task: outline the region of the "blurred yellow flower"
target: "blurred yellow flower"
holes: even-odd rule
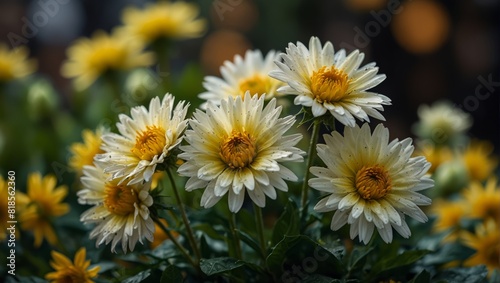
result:
[[[20,46],[10,50],[6,44],[0,44],[0,82],[4,82],[24,77],[34,72],[38,63],[33,59],[28,59],[29,52],[28,48],[24,46]]]
[[[457,239],[459,235],[460,227],[460,220],[466,215],[467,209],[467,204],[463,201],[446,201],[441,199],[432,204],[431,213],[435,214],[438,217],[434,223],[434,231],[439,232],[450,230],[449,233],[444,240],[447,241],[453,241]]]
[[[205,30],[207,22],[203,19],[195,19],[199,13],[198,7],[193,4],[181,1],[172,3],[168,2],[163,2],[147,5],[144,9],[140,9],[133,7],[129,7],[125,9],[122,15],[122,19],[125,26],[125,30],[130,34],[138,37],[146,43],[151,43],[160,38],[174,38],[178,39],[199,37]]]
[[[469,213],[472,218],[479,218],[484,219],[491,218],[496,219],[500,224],[500,188],[497,184],[496,178],[490,177],[484,187],[478,182],[472,182],[469,187],[463,193],[464,197],[468,204],[470,211]]]
[[[490,274],[495,269],[500,269],[500,228],[497,222],[491,219],[489,219],[476,227],[474,234],[466,231],[462,234],[462,237],[464,244],[476,250],[476,253],[463,263],[466,266],[474,266],[483,264],[487,266]]]
[[[452,160],[453,154],[450,148],[445,146],[443,147],[437,147],[430,143],[420,143],[413,156],[424,156],[427,160],[427,161],[431,163],[431,167],[427,173],[433,174],[437,168],[444,162]]]
[[[161,229],[157,223],[155,223],[155,227],[154,238],[153,242],[150,245],[152,250],[161,244],[166,240],[170,239],[168,235]],[[168,228],[169,226],[166,220],[161,218],[158,220],[161,221],[164,226]],[[170,231],[171,235],[176,238],[180,235],[178,233],[172,230]]]
[[[464,139],[466,131],[472,126],[472,119],[471,115],[465,112],[448,101],[438,101],[430,105],[420,105],[417,111],[419,117],[419,121],[413,125],[413,131],[418,137],[440,145],[447,144],[452,145],[462,141]]]
[[[115,32],[110,35],[103,31],[96,31],[91,38],[82,38],[78,40],[71,46],[67,50],[68,59],[63,65],[61,71],[62,75],[69,78],[75,78],[75,87],[80,90],[87,88],[101,75],[110,70],[126,70],[151,65],[154,59],[153,54],[148,52],[143,52],[143,44],[122,32]]]
[[[160,184],[160,183],[165,176],[165,175],[164,171],[156,171],[152,176],[152,181],[151,188],[152,190],[157,188]]]
[[[61,216],[67,213],[71,207],[66,203],[61,203],[62,199],[66,196],[68,189],[63,185],[56,188],[56,180],[55,176],[49,175],[42,178],[41,174],[37,172],[29,175],[27,185],[27,193],[18,192],[16,196],[17,206],[18,204],[19,219],[21,226],[21,230],[30,231],[34,232],[35,241],[34,246],[39,247],[45,237],[51,245],[57,244],[57,237],[52,225],[52,218]]]
[[[10,225],[6,222],[9,220],[8,207],[8,190],[7,181],[2,177],[4,176],[0,176],[0,242],[4,241],[6,239],[7,235],[7,229]]]
[[[102,143],[101,138],[103,134],[108,132],[107,128],[100,127],[94,132],[90,130],[86,129],[82,131],[83,143],[73,143],[70,148],[71,155],[69,162],[69,166],[74,170],[80,175],[82,174],[84,165],[88,165],[93,166],[94,157],[96,154],[105,153],[100,147]]]
[[[86,249],[82,247],[78,250],[76,254],[73,262],[68,258],[59,252],[53,251],[51,253],[53,261],[50,262],[50,265],[56,270],[53,272],[51,272],[45,275],[45,279],[49,280],[52,283],[90,283],[94,282],[92,278],[96,277],[101,267],[97,266],[88,269],[90,265],[90,260],[86,260]]]
[[[475,180],[480,181],[485,180],[491,174],[498,164],[498,159],[492,155],[493,150],[493,146],[490,142],[484,141],[472,141],[464,153],[462,158],[471,180]]]

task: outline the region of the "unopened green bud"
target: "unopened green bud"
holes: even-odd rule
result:
[[[37,120],[48,116],[57,108],[58,104],[58,98],[52,85],[46,80],[40,79],[31,85],[28,91],[27,99],[29,115],[32,119]]]

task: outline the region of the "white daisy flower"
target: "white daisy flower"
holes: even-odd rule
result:
[[[414,133],[423,139],[429,139],[441,144],[463,136],[466,131],[472,126],[472,117],[467,113],[445,101],[438,101],[431,106],[425,105],[421,105],[418,109],[419,122],[416,123],[414,127]]]
[[[389,143],[389,130],[379,123],[371,135],[369,126],[365,123],[362,127],[345,128],[344,137],[337,132],[324,136],[325,144],[317,144],[318,155],[323,161],[327,167],[311,167],[310,172],[317,177],[309,180],[308,185],[315,189],[329,194],[317,203],[314,209],[320,212],[335,211],[331,224],[331,229],[335,231],[339,229],[347,223],[350,227],[350,236],[353,240],[358,235],[361,242],[368,243],[376,227],[384,242],[388,243],[392,241],[393,236],[392,227],[406,239],[412,234],[405,220],[405,214],[421,222],[427,222],[427,217],[418,206],[431,204],[431,199],[419,193],[419,191],[432,187],[434,183],[426,173],[432,165],[423,157],[411,157],[414,149],[410,138],[400,141],[396,139]]]
[[[220,102],[228,97],[234,97],[239,96],[244,97],[246,91],[249,91],[251,95],[257,94],[260,95],[265,95],[268,100],[277,95],[276,90],[279,86],[283,85],[283,83],[275,79],[268,76],[268,74],[275,66],[274,61],[279,60],[279,55],[274,51],[270,51],[264,58],[260,50],[248,50],[243,59],[240,55],[236,55],[233,62],[229,61],[225,61],[223,66],[221,66],[220,71],[222,78],[211,76],[205,77],[203,85],[207,91],[199,94],[200,99],[208,100],[199,107],[205,110],[209,100],[219,106]]]
[[[110,179],[119,179],[120,183],[127,180],[129,185],[145,181],[150,181],[157,165],[162,164],[167,158],[174,148],[178,146],[182,139],[182,135],[187,125],[186,115],[188,106],[184,101],[180,101],[174,108],[174,97],[167,93],[161,102],[157,96],[150,101],[149,110],[142,106],[138,106],[131,109],[131,117],[121,114],[119,116],[120,122],[116,124],[120,134],[112,133],[105,134],[102,138],[103,142],[102,148],[106,153],[96,155],[95,160],[106,163],[105,170],[106,173],[111,173]]]
[[[89,204],[95,206],[82,213],[80,220],[86,224],[97,224],[90,234],[90,239],[97,238],[96,245],[107,244],[111,243],[111,249],[114,253],[116,245],[120,242],[124,252],[133,251],[137,242],[143,243],[144,238],[153,242],[154,223],[150,215],[149,207],[153,204],[153,200],[149,192],[151,183],[148,182],[144,184],[138,183],[132,185],[118,184],[118,180],[107,181],[109,174],[104,173],[102,165],[96,162],[94,166],[85,166],[81,180],[84,188],[77,193],[79,198],[78,201],[81,204]]]
[[[209,208],[219,201],[224,195],[228,195],[229,208],[231,212],[237,213],[242,206],[246,191],[254,203],[261,207],[265,206],[266,196],[272,199],[277,198],[276,189],[287,192],[288,188],[284,180],[297,181],[296,175],[280,163],[285,161],[302,162],[304,152],[294,146],[302,139],[302,134],[283,135],[294,124],[295,119],[292,115],[280,119],[281,107],[276,107],[276,99],[272,99],[264,108],[264,96],[252,95],[247,91],[244,98],[239,96],[235,98],[230,97],[221,101],[221,105],[208,104],[206,112],[196,111],[189,123],[192,129],[186,131],[185,138],[189,145],[181,146],[182,153],[177,156],[187,161],[178,168],[179,175],[190,177],[186,184],[186,190],[190,191],[200,188],[205,188],[201,201],[201,206]]]
[[[346,56],[346,51],[342,49],[335,54],[332,42],[328,42],[322,47],[320,40],[316,37],[311,37],[309,44],[309,49],[300,42],[295,45],[291,42],[285,52],[280,55],[285,62],[275,61],[280,70],[271,71],[269,75],[288,84],[279,88],[277,92],[297,95],[294,100],[294,104],[310,107],[314,117],[319,117],[328,112],[344,125],[352,127],[355,125],[355,117],[361,120],[369,121],[369,116],[382,120],[386,119],[377,111],[383,111],[383,105],[391,105],[391,100],[383,95],[367,91],[381,83],[387,77],[383,74],[377,74],[378,68],[373,62],[360,67],[365,55],[357,50]]]

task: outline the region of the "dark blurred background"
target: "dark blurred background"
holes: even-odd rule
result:
[[[394,105],[386,107],[384,115],[392,136],[402,138],[412,135],[411,126],[417,119],[417,109],[420,104],[428,104],[441,99],[447,99],[473,116],[474,124],[470,132],[474,138],[492,140],[498,153],[500,145],[500,107],[499,103],[500,83],[499,57],[500,13],[500,1],[490,0],[439,1],[435,0],[348,0],[338,1],[316,0],[198,0],[193,2],[200,6],[201,16],[209,20],[209,29],[203,37],[180,42],[176,57],[179,69],[187,62],[200,62],[205,75],[218,75],[218,68],[224,60],[231,60],[235,54],[243,54],[247,48],[258,48],[265,52],[271,49],[283,51],[289,42],[307,42],[312,35],[318,36],[322,42],[331,41],[337,49],[344,48],[349,51],[357,48],[366,53],[365,63],[375,61],[388,78],[374,90],[384,94],[392,99]],[[110,30],[121,23],[121,10],[128,5],[144,5],[146,1],[133,0],[113,1],[89,0],[36,0],[32,1],[0,0],[0,40],[10,45],[25,44],[31,49],[31,54],[39,61],[39,72],[51,79],[62,97],[61,108],[70,109],[72,94],[70,81],[60,76],[60,64],[66,58],[65,49],[79,36],[89,36],[97,29]],[[57,12],[52,13],[47,9],[51,4],[59,6]],[[45,18],[41,16],[40,11],[45,11]],[[34,24],[36,31],[28,27]],[[21,41],[15,35],[24,37]]]

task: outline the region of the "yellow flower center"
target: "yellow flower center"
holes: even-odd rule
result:
[[[374,200],[379,199],[383,197],[389,193],[391,189],[391,180],[389,175],[387,171],[383,167],[378,165],[372,166],[364,166],[357,172],[355,180],[355,186],[359,194],[363,199],[368,200]]]
[[[243,98],[246,91],[249,91],[251,95],[258,94],[260,98],[260,96],[269,92],[270,86],[271,83],[269,79],[265,77],[258,74],[255,74],[255,75],[249,78],[244,79],[239,82],[239,88],[240,92],[239,93]]]
[[[256,154],[256,149],[254,141],[251,137],[246,131],[240,132],[233,131],[230,136],[226,137],[222,143],[220,149],[220,157],[229,167],[234,169],[239,168],[237,169],[243,168],[249,165],[253,160]]]
[[[315,98],[319,103],[328,102],[336,102],[342,100],[346,96],[349,84],[349,79],[347,74],[342,71],[337,69],[334,67],[329,67],[323,66],[317,71],[313,72],[311,79],[311,89],[313,94]]]
[[[114,214],[125,216],[130,214],[135,211],[134,203],[138,202],[138,197],[135,191],[131,188],[125,185],[117,185],[107,184],[104,192],[105,192],[104,204],[108,211]]]
[[[154,156],[159,155],[162,153],[167,141],[165,135],[165,131],[162,127],[154,126],[147,126],[145,131],[139,133],[136,137],[136,142],[135,146],[131,150],[136,156],[143,160],[152,160]]]

